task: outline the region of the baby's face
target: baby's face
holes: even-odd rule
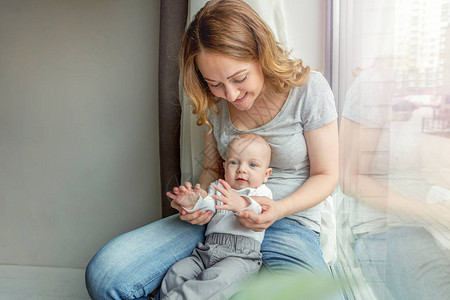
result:
[[[252,188],[257,188],[263,183],[267,182],[268,177],[271,173],[271,169],[269,167],[270,155],[270,151],[261,143],[257,141],[248,142],[248,140],[244,141],[239,141],[230,145],[227,151],[227,158],[224,163],[225,175],[225,181],[230,184],[231,188],[238,190],[249,187]]]

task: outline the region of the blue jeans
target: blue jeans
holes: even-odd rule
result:
[[[436,244],[433,237],[424,229],[420,227],[396,227],[390,229],[386,232],[374,234],[367,234],[356,240],[354,246],[355,255],[360,263],[361,269],[377,298],[389,300],[402,300],[448,299],[450,292],[450,263],[449,258]]]
[[[117,237],[104,246],[91,260],[86,270],[86,283],[88,291],[92,299],[149,299],[148,295],[160,285],[165,274],[172,264],[190,255],[198,242],[204,242],[205,226],[192,225],[180,220],[178,215],[174,215]],[[287,270],[295,270],[320,274],[329,274],[328,268],[323,258],[318,234],[293,220],[284,218],[276,222],[266,230],[265,237],[261,247],[264,267],[275,273]]]

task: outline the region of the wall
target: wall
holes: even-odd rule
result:
[[[117,235],[160,218],[157,94],[158,43],[159,35],[159,1],[77,1],[65,0],[19,1],[9,0],[0,2],[0,253],[0,264],[34,265],[64,267],[84,267],[92,255],[107,241]]]
[[[286,15],[287,33],[287,37],[289,44],[293,51],[292,54],[296,57],[302,59],[303,63],[311,67],[312,70],[317,69],[325,74],[325,39],[326,5],[325,0],[284,0],[284,10]]]

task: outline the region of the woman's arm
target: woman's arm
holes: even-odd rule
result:
[[[337,184],[339,176],[338,131],[336,120],[324,126],[311,131],[304,132],[307,146],[310,163],[310,176],[298,189],[288,196],[278,201],[280,212],[280,218],[288,216],[294,213],[308,209],[315,206],[320,203],[330,195],[334,190]]]
[[[254,197],[261,205],[263,209],[263,213],[259,215],[248,212],[239,212],[240,222],[243,226],[259,231],[264,230],[277,220],[298,212],[308,209],[320,203],[333,192],[337,184],[339,171],[338,162],[339,158],[338,151],[338,138],[337,121],[334,121],[324,126],[304,133],[310,162],[310,176],[300,187],[291,194],[284,198],[277,201],[273,201],[267,198]]]
[[[207,190],[210,184],[220,178],[223,178],[223,161],[218,151],[217,147],[217,143],[213,134],[209,134],[205,133],[204,141],[203,162],[203,168],[200,174],[198,181],[203,189]]]

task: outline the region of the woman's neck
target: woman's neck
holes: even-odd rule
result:
[[[236,109],[232,104],[228,102],[228,109],[230,114],[230,118],[231,122],[235,128],[242,131],[254,129],[262,126],[266,124],[272,120],[279,113],[287,99],[288,93],[283,94],[262,95],[257,99],[255,101],[253,105],[249,110],[243,111]]]

